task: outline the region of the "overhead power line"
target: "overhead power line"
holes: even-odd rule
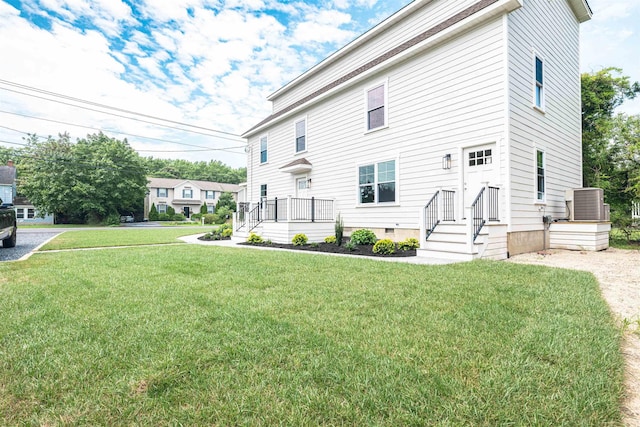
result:
[[[240,135],[215,129],[164,118],[108,105],[66,95],[2,79],[0,79],[0,83],[17,88],[71,101],[120,112],[174,124],[207,131],[241,138]],[[53,99],[43,97],[11,89],[0,87],[1,89],[21,94],[81,108],[96,112],[99,112],[133,120],[144,121],[142,120],[103,111],[68,103]],[[179,128],[173,128],[189,132],[200,133]],[[147,122],[158,125],[157,123]],[[159,125],[169,127],[171,126]]]
[[[213,150],[214,151],[225,151],[234,152],[230,150],[244,148],[244,144],[232,147],[216,148],[208,148],[203,146],[168,140],[164,139],[139,135],[108,129],[103,129],[67,122],[50,119],[24,114],[0,110],[0,113],[10,114],[11,115],[28,118],[44,121],[89,129],[103,132],[107,132],[130,136],[132,137],[152,140],[191,147],[199,148],[203,151]],[[218,137],[216,138],[231,139],[223,136]]]

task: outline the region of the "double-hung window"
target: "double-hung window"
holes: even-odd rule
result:
[[[157,209],[159,214],[163,214],[167,212],[167,205],[165,204],[159,204]]]
[[[207,190],[205,194],[205,198],[210,200],[215,199],[215,191]]]
[[[157,197],[168,197],[168,189],[166,188],[157,188]]]
[[[546,175],[545,168],[546,170],[546,165],[545,152],[540,150],[536,150],[536,200],[541,202],[545,201]]]
[[[216,213],[215,212],[215,206],[213,205],[207,205],[207,213],[210,214]]]
[[[189,199],[193,198],[193,190],[189,188],[184,188],[182,192],[182,197],[185,199]]]
[[[303,119],[295,122],[295,153],[306,151],[306,135],[307,131],[306,126],[306,119]]]
[[[268,158],[267,153],[268,145],[268,141],[267,136],[264,136],[260,138],[260,163],[267,163]]]
[[[375,163],[361,166],[358,168],[359,180],[359,204],[393,203],[397,201],[396,192],[396,160]]]
[[[535,107],[540,109],[544,109],[544,65],[543,61],[540,57],[536,55],[535,58],[535,92],[534,97]]]
[[[261,199],[266,199],[267,195],[267,184],[262,184],[260,187],[260,195]]]
[[[16,215],[17,219],[24,219],[24,213],[25,209],[19,208],[17,208],[16,211]]]
[[[366,117],[366,129],[368,131],[384,127],[387,125],[387,84],[385,82],[367,90],[366,95],[367,108]]]

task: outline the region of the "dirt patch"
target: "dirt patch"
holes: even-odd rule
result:
[[[611,248],[604,251],[596,252],[553,250],[543,252],[519,255],[509,258],[510,262],[533,264],[587,271],[593,273],[599,282],[603,297],[609,305],[613,314],[621,327],[627,326],[622,346],[622,351],[626,362],[625,379],[626,397],[622,407],[624,426],[640,427],[640,339],[637,328],[640,315],[640,250],[623,250]]]

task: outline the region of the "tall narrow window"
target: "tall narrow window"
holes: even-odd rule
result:
[[[386,101],[385,84],[382,84],[367,91],[367,130],[371,130],[386,126],[386,114],[385,107]]]
[[[260,138],[260,163],[266,163],[267,161],[267,151],[268,141],[266,136],[264,136]]]
[[[537,195],[536,197],[538,201],[545,201],[545,153],[540,150],[536,150],[536,189]]]
[[[364,204],[396,202],[396,164],[395,160],[391,160],[374,164],[360,166],[358,170],[359,176],[359,203]]]
[[[295,123],[295,149],[296,153],[301,152],[306,150],[306,119],[303,119]]]
[[[541,109],[545,108],[544,107],[544,74],[543,61],[540,57],[536,56],[535,59],[535,106]]]
[[[260,197],[264,199],[265,198],[267,197],[267,184],[262,184],[260,187]]]

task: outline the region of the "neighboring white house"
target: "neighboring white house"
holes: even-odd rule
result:
[[[237,194],[241,187],[235,184],[230,184],[205,181],[178,179],[157,178],[148,178],[148,188],[149,190],[144,202],[144,219],[147,220],[151,206],[155,204],[158,213],[166,213],[169,205],[178,213],[184,214],[186,218],[190,218],[192,214],[199,213],[203,204],[206,204],[208,213],[214,213],[216,205],[221,194],[225,192],[229,192],[233,194],[235,201],[237,198]]]
[[[275,242],[288,242],[296,232],[306,232],[312,241],[331,234],[337,212],[344,219],[345,229],[370,228],[379,236],[397,240],[420,236],[423,255],[467,258],[498,258],[548,247],[550,219],[566,218],[565,190],[581,186],[581,110],[579,62],[580,24],[592,18],[586,0],[416,0],[271,95],[273,114],[242,135],[248,139],[247,201],[254,202],[236,218],[235,237],[242,238],[252,230]],[[597,228],[600,240],[605,228]],[[602,249],[601,241],[592,248]]]

